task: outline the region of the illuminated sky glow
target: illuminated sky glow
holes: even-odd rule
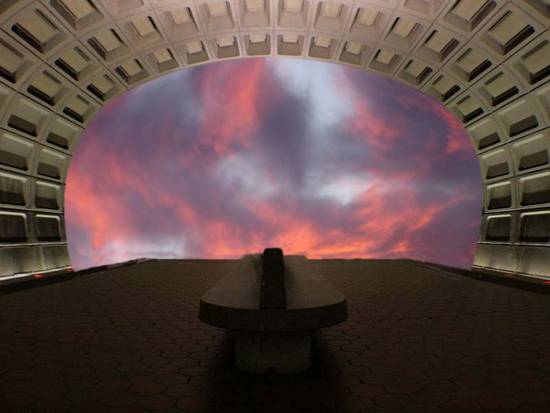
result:
[[[280,246],[288,253],[302,253],[314,258],[381,258],[406,257],[465,267],[470,266],[479,230],[481,191],[478,163],[469,140],[460,123],[435,100],[399,83],[349,68],[324,63],[279,59],[234,60],[177,72],[144,85],[109,102],[88,127],[78,147],[69,171],[65,199],[67,231],[73,267],[81,268],[142,257],[233,258],[271,246]]]

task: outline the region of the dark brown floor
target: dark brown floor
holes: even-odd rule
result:
[[[188,412],[493,412],[550,412],[550,296],[430,270],[410,262],[356,261],[312,261],[311,265],[323,273],[348,297],[350,321],[314,334],[314,361],[309,371],[295,376],[275,376],[259,377],[242,373],[232,367],[230,333],[202,324],[197,318],[199,296],[235,264],[230,261],[167,261],[143,263],[0,296],[0,411],[99,412],[183,411]]]

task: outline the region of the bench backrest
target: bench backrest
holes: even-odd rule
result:
[[[287,306],[286,300],[285,279],[285,270],[283,258],[283,251],[279,248],[266,248],[262,255],[262,281],[261,288],[260,309],[285,309]]]

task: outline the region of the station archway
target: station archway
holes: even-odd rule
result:
[[[463,123],[471,138],[480,163],[484,193],[481,230],[473,266],[545,278],[550,277],[550,6],[546,0],[507,1],[503,0],[226,0],[5,0],[0,6],[0,277],[59,269],[70,266],[65,235],[63,197],[66,172],[79,137],[93,117],[110,98],[169,72],[221,60],[265,56],[282,56],[333,62],[356,67],[406,83],[439,100]]]

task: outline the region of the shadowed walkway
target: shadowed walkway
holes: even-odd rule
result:
[[[348,297],[349,321],[314,334],[314,363],[308,371],[294,376],[252,376],[232,368],[230,334],[200,322],[197,317],[200,295],[229,270],[235,261],[153,261],[106,271],[0,296],[0,411],[93,412],[139,412],[143,411],[228,412],[546,412],[550,409],[550,296],[427,269],[410,261],[333,260],[311,261],[310,265],[330,279]]]

